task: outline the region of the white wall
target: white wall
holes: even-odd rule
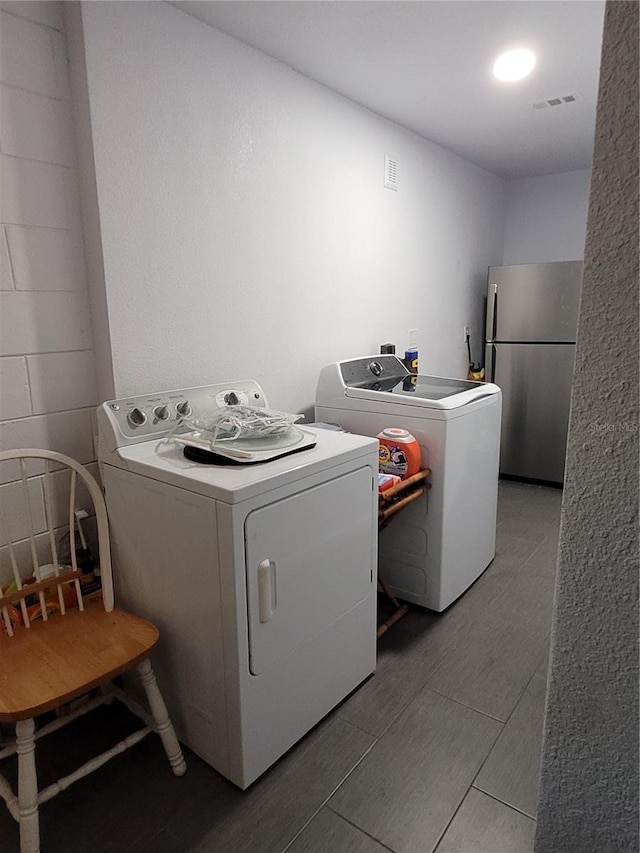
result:
[[[261,380],[273,406],[296,411],[310,407],[320,366],[329,361],[374,352],[386,340],[405,348],[408,327],[418,327],[422,371],[465,376],[467,362],[461,327],[470,322],[478,346],[487,265],[502,261],[504,181],[360,107],[260,53],[163,3],[86,3],[82,5],[82,28],[69,7],[73,65],[78,73],[83,28],[88,102],[79,108],[92,127],[98,209],[92,212],[100,221],[103,257],[116,396],[249,376]],[[386,151],[398,159],[399,192],[383,189],[383,159]]]
[[[66,52],[60,3],[44,2],[4,2],[0,4],[0,448],[41,447],[65,452],[85,464],[95,459],[92,438],[91,413],[97,399],[76,175]],[[13,504],[15,486],[0,486],[0,501]],[[15,480],[16,470],[0,470],[0,484]]]
[[[590,178],[590,169],[509,181],[507,185],[505,209],[504,264],[518,264],[573,260],[582,260],[584,253]]]

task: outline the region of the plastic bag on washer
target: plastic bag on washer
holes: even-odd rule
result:
[[[269,438],[286,434],[294,423],[302,418],[302,414],[293,414],[276,411],[270,409],[238,405],[232,405],[214,414],[203,415],[195,413],[182,419],[178,425],[168,434],[165,440],[183,445],[187,444],[201,448],[210,449],[217,443],[249,438],[254,439]]]

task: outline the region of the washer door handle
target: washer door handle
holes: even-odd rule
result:
[[[265,559],[259,563],[257,572],[258,576],[258,598],[259,622],[264,623],[270,621],[277,606],[276,593],[276,569],[275,562]]]

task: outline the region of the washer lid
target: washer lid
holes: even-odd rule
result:
[[[326,365],[321,371],[316,392],[316,405],[320,407],[347,408],[346,402],[348,398],[380,403],[384,402],[438,410],[458,409],[474,401],[501,393],[495,384],[410,373],[399,358],[394,355],[382,354],[351,359]]]
[[[499,393],[499,388],[494,384],[418,374],[405,374],[386,377],[374,378],[345,387],[345,397],[352,398],[384,401],[433,409],[452,409],[461,407],[473,401]]]

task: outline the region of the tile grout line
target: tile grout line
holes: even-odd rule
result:
[[[463,707],[467,708],[495,721],[501,723],[504,722],[486,713],[465,704],[443,693],[438,692],[429,686],[429,682],[436,670],[434,670],[425,680],[420,683],[414,694],[398,711],[381,733],[382,734],[375,736],[379,739],[385,736],[399,718],[418,697],[425,689],[433,693],[449,700]],[[466,632],[462,637],[466,639]],[[442,665],[443,661],[438,667]]]
[[[391,727],[417,697],[426,684],[426,682],[420,686],[414,696],[410,699],[400,708],[396,714],[383,729],[380,734],[376,735],[362,728],[345,717],[340,717],[346,722],[374,737],[379,740],[386,736]]]
[[[378,737],[370,745],[347,773],[335,786],[312,815],[295,834],[282,850],[281,853],[286,853],[294,842],[319,813],[324,806],[328,803],[331,798],[351,775],[378,742]]]
[[[16,286],[15,267],[10,249],[8,236],[5,225],[2,225],[2,241],[8,261],[11,278],[12,290],[5,292],[16,292]]]
[[[63,34],[63,30],[57,28],[49,24],[44,23],[40,21],[36,21],[31,18],[27,17],[7,8],[5,4],[0,7],[0,12],[4,12],[12,17],[45,29],[51,31]]]
[[[92,348],[77,348],[75,349],[55,350],[24,353],[10,354],[3,355],[2,357],[16,357],[17,354],[25,357],[32,357],[56,355],[72,353],[93,352]]]
[[[25,367],[25,371],[27,379],[28,390],[30,405],[31,413],[30,417],[36,414],[34,410],[34,397],[32,387],[32,382],[30,370],[29,361],[26,354],[22,354],[22,359],[23,357]]]
[[[386,736],[389,730],[426,687],[430,677],[429,675],[424,681],[419,684],[414,695],[405,702],[393,717],[379,734],[374,734],[362,728],[345,717],[340,717],[341,719],[373,737],[379,740]],[[436,690],[431,692],[436,693]]]
[[[523,565],[528,565],[533,559],[540,551],[543,547],[549,540],[549,536],[547,536],[539,545],[531,555],[527,559]],[[559,531],[558,535],[553,537],[559,546]],[[559,554],[559,549],[556,555],[556,570],[557,568],[557,562]]]
[[[335,714],[337,718],[347,723],[363,733],[378,740],[382,735],[376,735],[356,723],[352,722],[349,718],[343,717],[339,712],[339,709],[337,709]]]
[[[36,225],[25,223],[21,223],[6,221],[0,222],[5,228],[11,228],[24,229],[34,231],[40,230],[58,232],[69,233],[78,235],[80,232],[72,227],[65,227],[46,225]],[[2,155],[6,157],[11,155]],[[58,164],[50,164],[54,166]]]
[[[535,822],[536,818],[519,808],[501,799],[495,795],[472,783],[470,787],[486,795],[495,801],[528,818]]]
[[[33,288],[15,288],[14,290],[0,291],[0,293],[20,293],[18,294],[28,293],[85,293],[85,288],[73,288],[59,289],[47,288],[43,289]]]
[[[0,489],[22,483],[20,479],[8,480],[0,483]],[[26,478],[27,482],[42,479],[44,476],[44,471],[41,472],[27,475]],[[88,468],[89,466],[98,464],[100,461],[95,458],[89,461],[80,463],[84,468]],[[64,467],[59,467],[51,469],[50,476],[52,477],[65,471]],[[27,541],[28,536],[18,541]],[[14,448],[5,448],[9,450]],[[7,463],[12,460],[6,460]]]
[[[61,97],[57,95],[53,95],[45,94],[39,91],[4,81],[0,81],[0,89],[3,87],[14,91],[27,93],[42,98],[62,103],[71,103],[70,99],[65,97]],[[0,6],[0,11],[7,11]]]
[[[502,733],[507,722],[498,719],[477,709],[467,705],[461,702],[435,690],[427,686],[428,679],[421,686],[416,693],[402,708],[385,729],[381,735],[377,738],[376,743],[380,741],[388,732],[391,727],[407,709],[425,690],[448,700],[462,707],[479,714],[484,717],[500,724],[501,728],[496,736],[476,773],[473,777],[454,812],[442,831],[430,853],[435,853],[436,849],[461,806],[464,800],[471,789],[475,780]],[[348,819],[333,810],[327,800],[323,807],[326,803],[328,808],[340,817],[350,823],[351,823]],[[509,715],[508,719],[509,719],[525,690],[523,690]],[[367,833],[355,824],[351,824],[368,836],[370,834]],[[343,784],[347,777],[336,787],[335,791]],[[383,843],[373,836],[369,836],[379,843]],[[310,820],[301,831],[302,832],[310,822]],[[532,679],[535,674],[535,670],[531,677]],[[281,852],[286,853],[287,848]],[[360,728],[354,724],[353,724],[355,728]],[[312,820],[317,814],[317,812],[311,819]],[[370,749],[376,744],[374,743]],[[292,843],[296,839],[292,839]],[[529,683],[530,679],[527,683],[527,686]],[[333,796],[334,791],[331,796]]]
[[[450,819],[445,826],[437,839],[435,844],[428,853],[437,853],[437,849],[448,829],[454,820],[470,791],[473,786],[473,782],[477,776],[477,774],[486,761],[496,744],[504,729],[504,724],[502,728],[498,733],[482,761],[479,769],[468,786],[460,800]]]
[[[432,849],[431,853],[437,853],[437,848],[471,789],[475,787],[474,783],[492,752],[498,740],[501,736],[507,724],[511,718],[529,685],[536,676],[538,665],[537,663],[531,675],[524,685],[510,712],[505,721],[498,720],[498,719],[477,709],[467,705],[428,687],[426,689],[480,714],[488,718],[501,723],[502,727],[480,765],[469,786],[453,814],[450,820],[444,828],[435,845]],[[535,820],[534,818],[506,803],[502,804],[515,811],[524,815],[530,819]],[[536,553],[542,543],[541,542],[530,557],[530,558]],[[479,788],[475,788],[490,797],[491,795]],[[494,797],[493,797],[496,801],[503,802]]]
[[[510,716],[513,711],[510,712],[506,720],[502,720],[486,712],[465,703],[446,694],[432,688],[428,686],[426,682],[421,691],[425,689],[454,703],[460,706],[479,714],[484,717],[499,723],[504,727]],[[520,700],[521,693],[515,704]]]
[[[489,748],[476,773],[470,783],[468,788],[464,793],[450,819],[440,834],[436,842],[429,853],[437,853],[438,847],[462,806],[470,791],[473,787],[473,783],[493,749],[504,730],[504,723]],[[489,717],[490,721],[496,717]],[[488,717],[488,714],[483,715]],[[495,721],[500,723],[500,720]],[[458,704],[462,704],[460,701]],[[465,704],[463,707],[467,707]],[[480,710],[478,713],[482,713]]]
[[[435,844],[430,851],[425,851],[425,853],[437,853],[437,849],[444,837],[449,827],[450,827],[461,808],[472,786],[471,784],[462,797],[458,805],[455,809],[450,819],[447,823],[438,837]]]
[[[38,163],[42,165],[47,165],[56,168],[61,168],[71,172],[76,169],[76,165],[69,165],[56,162],[18,155],[5,152],[2,152],[2,156],[6,157],[12,160],[28,163]],[[62,230],[71,230],[69,229],[59,229]]]
[[[79,411],[85,409],[91,410],[98,407],[99,403],[96,402],[79,408],[63,409],[57,409],[46,411],[31,412],[31,414],[19,419],[9,419],[6,421],[0,421],[0,424],[2,424],[17,420],[27,420],[33,417],[45,417],[51,415],[65,414],[69,412]],[[11,356],[12,358],[16,358],[18,356]]]
[[[0,421],[0,424],[19,423],[23,421],[29,420],[35,417],[46,417],[50,415],[64,414],[84,411],[91,412],[97,407],[95,406],[81,406],[68,409],[60,410],[53,412],[48,412],[37,414],[32,414],[17,418],[8,418]],[[0,356],[0,358],[14,358],[19,356]]]
[[[386,735],[399,718],[418,697],[425,689],[433,693],[471,710],[476,711],[482,715],[498,722],[503,722],[493,717],[454,699],[429,687],[429,682],[436,670],[434,670],[420,683],[412,697],[405,702],[381,733],[382,734],[376,736],[379,740]],[[468,625],[463,634],[461,639],[465,639],[472,626]],[[442,665],[443,661],[435,669]]]
[[[488,752],[477,771],[472,780],[470,787],[476,787],[475,783],[478,777],[502,734],[529,686],[536,676],[538,666],[536,666],[530,678],[526,683],[513,707],[507,719],[504,723],[501,731]],[[493,796],[482,789],[478,787],[476,789],[481,791],[489,796]],[[509,804],[504,803],[515,810],[520,811]],[[501,802],[498,797],[492,797]],[[529,814],[527,817],[531,817]]]
[[[501,534],[522,543],[527,543],[533,546],[536,551],[548,538],[548,534],[541,539],[537,538],[527,538],[522,536],[518,536],[505,530],[506,531],[501,531]],[[496,530],[498,530],[501,524],[502,524],[509,519],[505,519],[497,524]]]
[[[360,832],[370,838],[386,850],[390,851],[390,853],[396,853],[396,851],[378,838],[372,835],[361,827],[354,823],[343,815],[333,809],[330,805],[326,805],[326,808],[342,820],[359,831]]]

